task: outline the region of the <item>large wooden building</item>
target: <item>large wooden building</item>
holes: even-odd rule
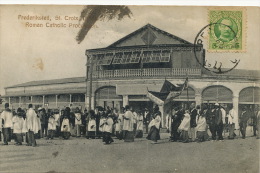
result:
[[[126,36],[105,48],[86,50],[87,62],[87,77],[83,77],[62,79],[41,81],[34,81],[5,88],[5,95],[6,101],[10,103],[13,108],[22,107],[26,107],[30,102],[37,106],[45,106],[51,108],[62,108],[65,106],[80,107],[83,109],[89,105],[93,108],[96,106],[110,106],[118,109],[128,104],[132,106],[136,109],[142,109],[145,107],[152,108],[153,104],[146,96],[148,90],[159,91],[165,79],[175,84],[182,84],[188,75],[189,79],[188,96],[186,90],[178,97],[173,100],[176,102],[184,101],[195,102],[200,105],[202,102],[211,103],[228,103],[233,105],[238,110],[240,104],[260,104],[259,92],[260,88],[259,80],[260,76],[260,71],[244,70],[235,69],[227,73],[221,74],[217,74],[205,71],[197,61],[194,55],[194,48],[197,55],[198,61],[203,62],[205,58],[205,53],[202,45],[195,45],[176,36],[161,30],[149,24]]]

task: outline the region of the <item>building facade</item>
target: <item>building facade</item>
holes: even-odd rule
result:
[[[235,69],[227,73],[221,74],[217,74],[206,71],[201,67],[205,59],[205,53],[202,45],[195,45],[178,37],[157,28],[148,24],[105,48],[86,50],[87,63],[86,77],[70,78],[64,79],[30,82],[5,88],[5,95],[6,101],[10,103],[13,108],[24,107],[31,103],[37,106],[44,106],[50,108],[62,108],[66,106],[85,108],[100,106],[104,107],[108,106],[119,109],[125,105],[129,105],[136,109],[152,108],[154,105],[146,96],[147,90],[154,91],[159,91],[165,79],[175,84],[182,84],[187,76],[189,78],[188,87],[181,95],[173,100],[173,102],[196,102],[197,106],[203,103],[217,103],[233,104],[238,112],[240,105],[256,105],[260,104],[259,92],[260,86],[259,80],[260,76],[260,71],[244,70]],[[198,59],[193,55],[195,50]],[[159,107],[163,113],[163,107]]]

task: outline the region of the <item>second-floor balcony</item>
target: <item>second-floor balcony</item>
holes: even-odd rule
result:
[[[127,69],[107,70],[102,70],[93,72],[93,78],[115,78],[134,77],[158,77],[177,76],[175,77],[182,76],[190,76],[188,77],[195,76],[201,76],[201,69],[183,68],[147,68],[143,69]]]

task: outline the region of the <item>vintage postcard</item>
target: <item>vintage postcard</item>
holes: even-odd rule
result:
[[[259,173],[260,105],[260,7],[190,6],[86,5],[0,5],[0,158],[0,172],[42,172],[46,173],[127,172],[222,173]]]

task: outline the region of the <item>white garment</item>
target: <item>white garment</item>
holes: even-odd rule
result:
[[[61,132],[70,132],[70,128],[69,119],[65,118],[64,118],[62,122],[61,128]]]
[[[12,118],[13,126],[13,133],[19,134],[22,133],[23,126],[24,122],[24,119],[21,117],[15,116]]]
[[[166,116],[166,125],[165,125],[168,130],[171,131],[171,123],[172,119],[171,121],[171,116],[172,115],[168,114]]]
[[[196,130],[199,131],[206,131],[206,124],[207,126],[206,122],[206,118],[201,116],[199,116],[197,123],[197,125]]]
[[[236,111],[233,109],[232,108],[229,112],[228,119],[228,124],[235,124],[235,129],[239,129],[238,119],[238,115]]]
[[[222,108],[220,109],[222,113],[222,121],[224,125],[225,123],[226,111]]]
[[[155,126],[158,130],[160,128],[161,118],[158,114],[155,118],[155,119],[152,120],[149,124],[149,128],[152,128],[150,127]]]
[[[54,114],[55,122],[56,122],[56,126],[60,126],[60,114]]]
[[[117,121],[115,128],[115,131],[121,131],[122,130],[123,122],[123,115],[121,114],[119,114],[117,119],[118,123]]]
[[[95,119],[90,119],[88,125],[88,131],[96,131],[96,123]]]
[[[39,129],[40,131],[40,125],[39,127],[40,123],[38,118],[37,117],[37,113],[36,115],[35,111],[31,108],[27,110],[26,116],[26,120],[27,130],[30,131],[28,130],[35,132],[33,133],[38,133]]]
[[[56,125],[55,118],[53,117],[49,117],[48,124],[48,130],[56,130]]]
[[[128,111],[125,112],[124,117],[128,119],[124,119],[123,130],[132,131],[133,131],[133,116],[134,116],[132,112],[128,110]]]
[[[137,117],[137,129],[135,130],[143,130],[143,117],[144,116],[140,115],[138,116]]]
[[[81,125],[82,123],[81,118],[81,114],[79,113],[75,113],[75,125]]]
[[[112,133],[113,125],[113,120],[110,116],[106,121],[106,122],[104,126],[104,132],[107,132]]]
[[[137,118],[138,116],[136,112],[133,112],[133,122],[134,124],[137,123]]]
[[[4,121],[3,128],[12,128],[13,126],[13,122],[12,121],[13,115],[11,111],[7,111],[5,110],[1,113],[1,117]],[[2,124],[2,119],[0,123]]]
[[[102,117],[100,120],[99,126],[99,130],[100,132],[104,132],[104,127],[106,120],[106,118]]]
[[[178,129],[181,130],[183,130],[188,131],[190,128],[190,114],[189,113],[185,113],[184,116],[184,117]]]

